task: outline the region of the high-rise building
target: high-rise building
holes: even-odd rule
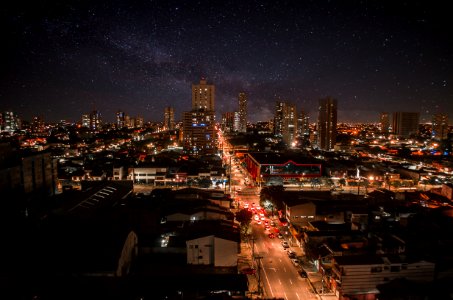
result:
[[[389,113],[387,112],[381,112],[380,117],[380,121],[381,133],[386,134],[388,134],[390,131],[390,124]]]
[[[276,108],[274,120],[274,134],[281,137],[284,143],[290,146],[296,141],[297,133],[297,114],[296,107],[294,104],[286,102],[276,101]]]
[[[93,110],[90,114],[90,129],[93,131],[97,131],[101,129],[101,127],[102,121],[100,112],[96,110]]]
[[[215,127],[215,119],[213,111],[199,110],[194,110],[187,112],[183,112],[183,152],[196,156],[204,154],[212,154],[216,152],[217,148],[217,143]]]
[[[278,101],[276,102],[274,120],[273,125],[273,129],[274,135],[278,137],[282,137],[283,135],[284,120],[285,108],[285,102]]]
[[[183,112],[183,148],[185,152],[196,156],[206,154],[214,154],[217,150],[217,138],[215,124],[215,113],[214,109],[215,89],[214,85],[208,85],[205,79],[202,79],[198,85],[192,85],[192,110],[189,112]]]
[[[175,126],[174,113],[174,108],[172,107],[165,107],[164,114],[164,130],[174,130]]]
[[[309,122],[309,117],[305,112],[304,110],[301,110],[298,116],[298,120],[297,124],[298,126],[297,133],[298,137],[308,137],[310,133]]]
[[[225,132],[233,132],[234,130],[235,112],[227,112],[222,114],[222,124],[221,122],[222,130]]]
[[[238,98],[238,103],[239,111],[238,109],[239,115],[239,121],[238,132],[243,132],[244,134],[247,130],[247,94],[244,92],[240,92]]]
[[[116,114],[116,126],[119,130],[120,129],[127,126],[125,122],[126,116],[125,112],[121,111],[118,111]]]
[[[34,119],[33,120],[31,125],[31,129],[33,133],[37,135],[42,134],[45,132],[45,125],[42,117],[40,116],[36,116],[32,118]]]
[[[337,115],[337,100],[329,97],[323,99],[319,99],[318,117],[317,136],[317,142],[319,148],[325,150],[329,150],[333,149],[336,141]]]
[[[6,111],[8,112],[4,112],[2,118],[2,131],[4,131],[8,132],[12,134],[15,131],[20,129],[20,121],[18,117],[15,113],[11,111]]]
[[[144,118],[141,116],[137,116],[135,122],[135,126],[136,128],[140,128],[144,127]]]
[[[207,83],[206,79],[202,78],[199,84],[192,84],[192,110],[199,110],[201,109],[209,111],[215,111],[215,86]]]
[[[89,128],[90,126],[90,115],[88,114],[83,114],[81,118],[81,123],[83,127],[85,127]]]
[[[418,133],[419,122],[419,118],[420,114],[417,112],[393,112],[393,122],[392,129],[394,134],[401,137],[409,137]]]
[[[434,116],[433,114],[432,125],[432,131],[431,135],[433,139],[440,140],[442,140],[447,139],[448,131],[448,115],[446,114],[435,114]]]

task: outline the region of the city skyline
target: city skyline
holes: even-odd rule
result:
[[[119,109],[130,115],[140,115],[147,121],[162,121],[165,107],[175,106],[175,120],[181,120],[183,111],[191,110],[191,85],[196,84],[204,77],[216,87],[216,113],[218,122],[222,113],[238,110],[237,95],[244,90],[248,96],[248,120],[253,122],[273,119],[275,100],[291,101],[311,117],[310,122],[316,121],[319,98],[331,97],[338,100],[338,122],[378,122],[380,112],[406,111],[420,113],[420,122],[430,122],[435,113],[453,114],[453,91],[449,81],[451,77],[452,47],[448,44],[451,32],[445,3],[430,4],[426,1],[393,3],[389,1],[352,1],[345,3],[325,1],[304,2],[278,1],[228,1],[213,4],[209,2],[186,3],[182,1],[96,1],[68,1],[32,4],[10,3],[2,12],[2,32],[7,41],[2,58],[0,111],[13,111],[26,120],[42,115],[47,123],[61,120],[78,121],[85,114],[96,108],[107,122],[113,122]]]

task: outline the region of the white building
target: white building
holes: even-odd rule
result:
[[[227,237],[228,234],[222,233],[210,235],[200,235],[199,237],[192,239],[186,241],[187,249],[187,263],[194,265],[212,265],[216,267],[237,267],[237,256],[239,252],[239,236],[236,238],[233,234],[231,237]]]
[[[354,298],[359,299],[366,297],[367,300],[376,299],[373,295],[379,294],[376,286],[390,282],[391,280],[403,278],[417,282],[429,282],[434,280],[435,263],[422,260],[413,260],[401,255],[378,256],[376,255],[353,255],[349,256],[334,256],[333,261],[332,276],[325,279],[340,299],[350,299]]]

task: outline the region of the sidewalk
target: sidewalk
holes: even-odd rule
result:
[[[334,292],[326,293],[321,293],[322,287],[322,276],[317,270],[314,264],[306,260],[304,254],[303,249],[297,246],[293,246],[289,248],[296,252],[297,257],[298,257],[301,264],[301,268],[306,271],[307,275],[307,280],[310,285],[317,295],[318,299],[323,300],[338,300],[338,298]]]
[[[238,256],[238,270],[241,270],[245,268],[250,267],[256,268],[252,259],[252,253],[250,245],[246,242],[242,241],[241,244],[241,252]],[[258,290],[258,282],[256,276],[257,275],[246,275],[248,279],[248,290],[250,295]]]

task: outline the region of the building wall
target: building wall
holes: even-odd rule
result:
[[[135,232],[131,231],[128,235],[123,246],[118,262],[118,268],[117,266],[116,276],[125,276],[129,274],[130,268],[132,264],[133,259],[137,256],[138,252],[138,238]]]
[[[205,110],[214,110],[215,100],[215,86],[207,83],[206,79],[201,79],[199,84],[192,84],[192,110],[204,109]]]
[[[288,219],[292,224],[297,225],[305,225],[310,221],[314,221],[316,216],[316,206],[311,202],[309,203],[308,203],[297,205],[290,207],[286,207],[286,215]]]
[[[206,111],[201,110],[197,111],[184,112],[183,117],[183,146],[184,152],[194,155],[209,154],[215,153],[217,149],[217,137],[215,129],[215,120],[214,111]]]
[[[156,180],[163,180],[166,178],[167,168],[163,167],[153,167],[151,168],[130,168],[128,172],[128,179],[133,180],[131,181],[136,182],[140,181],[141,182],[152,183]]]
[[[317,127],[318,135],[318,147],[324,150],[328,150],[333,149],[336,141],[337,114],[337,100],[329,97],[327,98],[319,100],[318,119],[318,129]]]
[[[335,280],[332,281],[341,295],[350,294],[370,293],[377,292],[376,287],[381,284],[387,283],[393,279],[402,278],[406,278],[410,280],[426,282],[434,280],[434,273],[435,263],[423,261],[407,264],[402,263],[384,264],[343,265],[339,266],[335,263],[333,270],[335,275],[338,276],[341,283],[341,287],[336,285]]]
[[[408,137],[411,135],[417,134],[419,125],[419,118],[420,114],[416,112],[395,112],[393,115],[393,132],[398,136],[404,137]]]
[[[238,244],[237,242],[218,238],[216,237],[214,240],[214,266],[219,267],[237,267]]]
[[[212,265],[214,262],[214,236],[210,235],[212,236],[208,236],[192,240],[186,241],[187,247],[187,263],[197,265]]]

